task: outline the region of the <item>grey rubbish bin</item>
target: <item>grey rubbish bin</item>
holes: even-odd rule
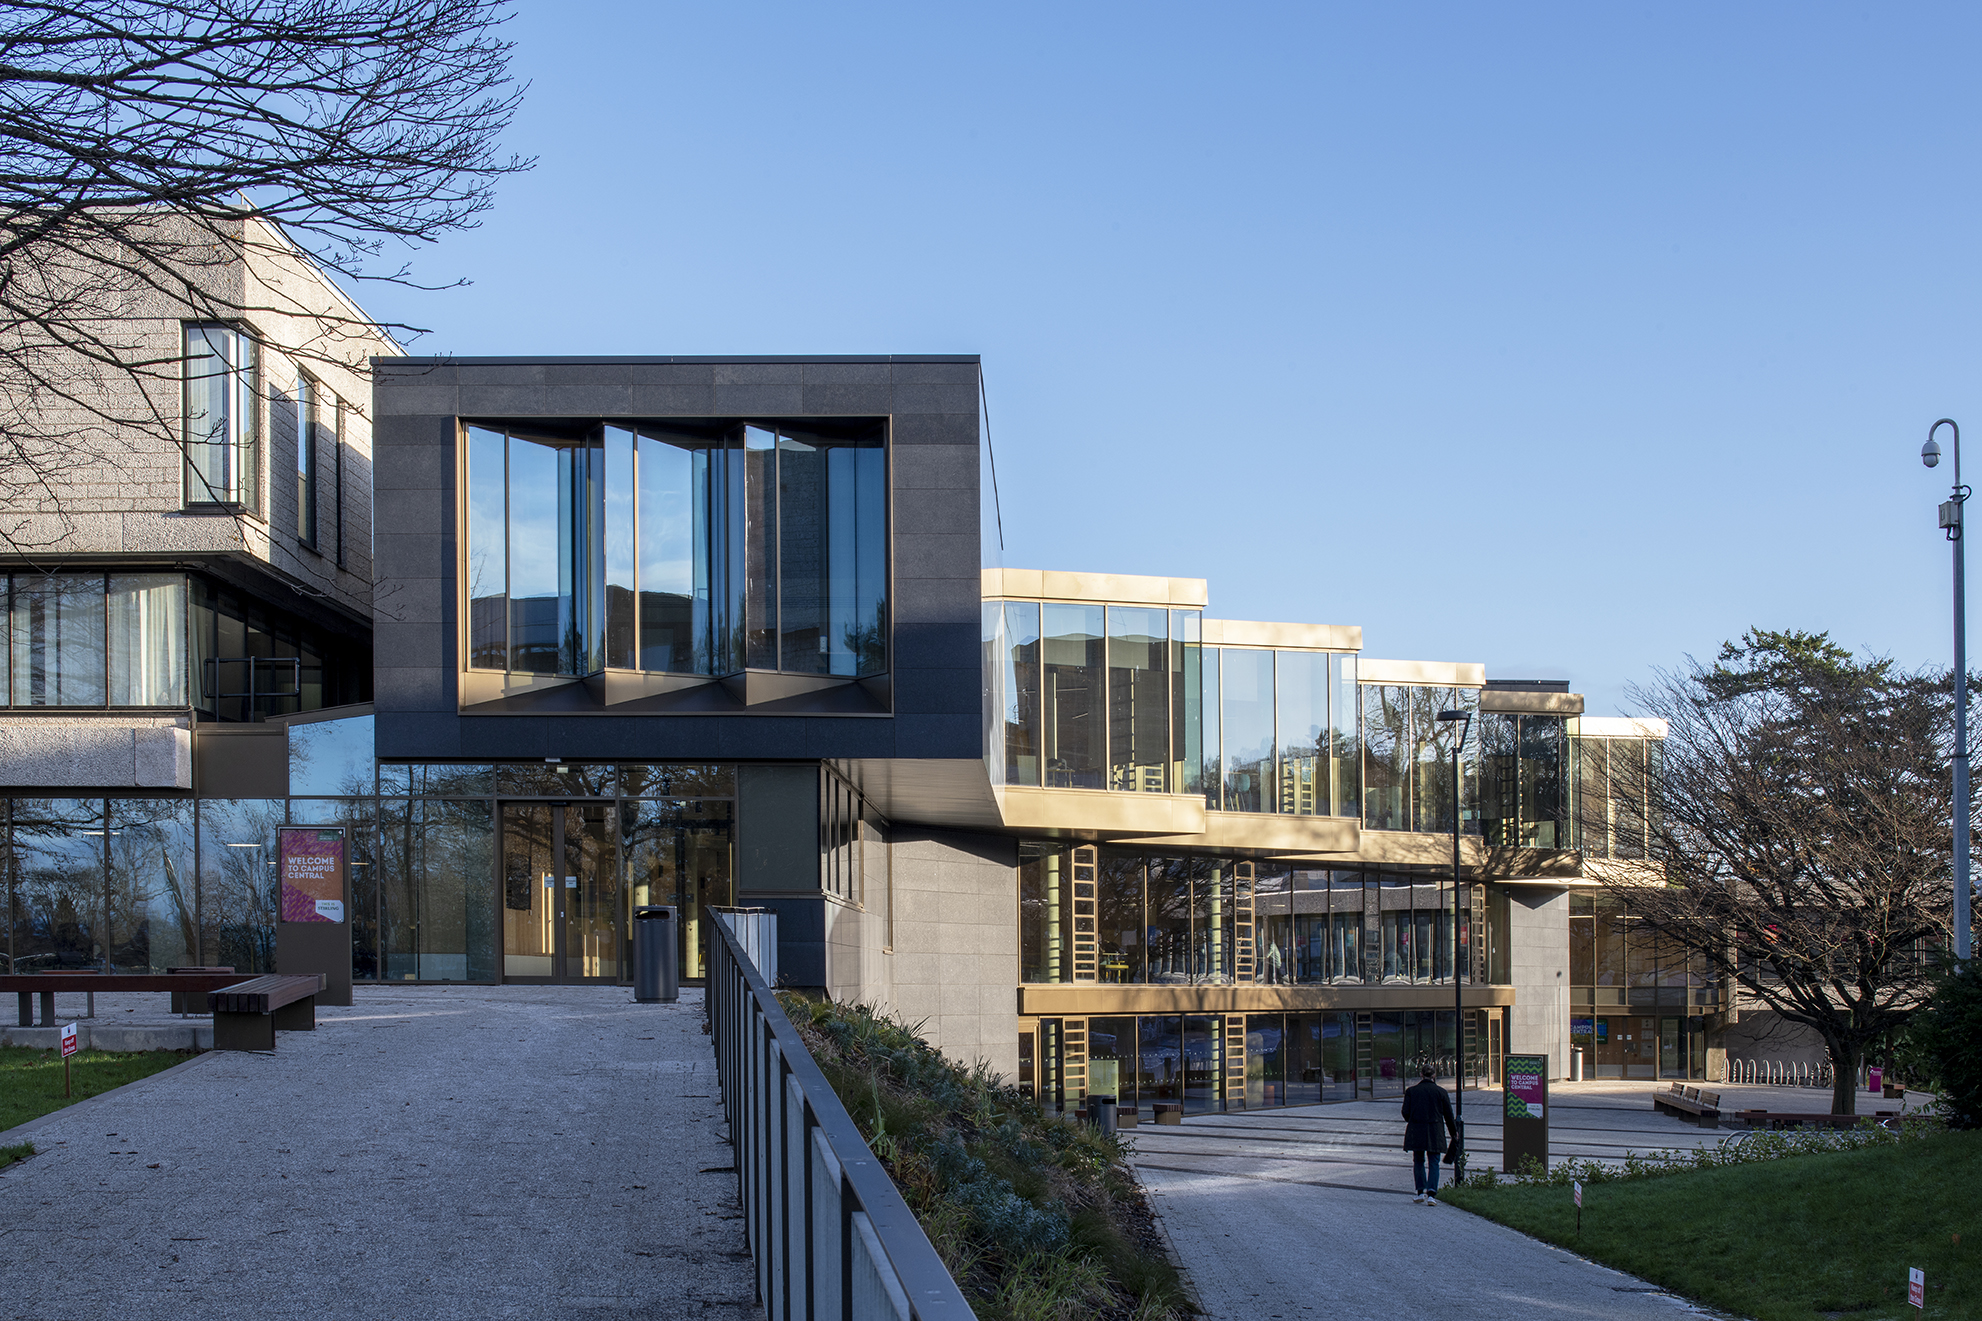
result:
[[[678,948],[675,907],[662,905],[637,906],[634,912],[634,972],[635,1000],[640,1003],[676,1002],[679,994]]]
[[[1115,1134],[1118,1130],[1117,1097],[1113,1095],[1099,1094],[1090,1094],[1086,1099],[1086,1109],[1089,1122],[1101,1132],[1107,1134]]]

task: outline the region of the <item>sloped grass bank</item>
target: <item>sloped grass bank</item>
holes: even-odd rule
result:
[[[156,1051],[117,1053],[88,1050],[72,1055],[73,1095],[64,1098],[63,1067],[59,1052],[25,1047],[0,1047],[0,1130],[8,1129],[171,1067],[193,1057],[189,1052]]]
[[[1447,1201],[1720,1310],[1761,1321],[1908,1321],[1923,1315],[1905,1304],[1908,1267],[1924,1269],[1928,1287],[1924,1319],[1982,1317],[1982,1209],[1972,1193],[1982,1175],[1982,1132],[1938,1132],[1899,1143],[1586,1185],[1580,1237],[1570,1188],[1542,1182],[1449,1189]]]
[[[857,1125],[884,1164],[982,1321],[1165,1321],[1194,1314],[1163,1248],[1142,1192],[1126,1166],[1120,1140],[1044,1115],[1036,1105],[977,1070],[960,1068],[899,1023],[860,1007],[783,995],[781,1001]]]

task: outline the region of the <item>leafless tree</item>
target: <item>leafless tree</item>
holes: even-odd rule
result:
[[[414,247],[477,222],[501,177],[530,166],[497,146],[523,95],[508,73],[510,46],[497,35],[508,0],[9,0],[0,10],[0,511],[0,543],[18,551],[62,537],[61,491],[77,469],[109,460],[137,434],[182,444],[177,432],[183,351],[146,337],[139,323],[168,315],[227,323],[264,313],[305,319],[302,350],[362,368],[355,345],[379,332],[354,307],[300,298],[279,284],[234,278],[244,254],[309,265],[330,276],[414,284],[406,258]]]
[[[1902,671],[1888,659],[1861,660],[1830,643],[1826,635],[1752,630],[1708,667],[1695,663],[1631,694],[1647,715],[1665,718],[1664,773],[1612,788],[1645,829],[1647,879],[1604,873],[1645,925],[1704,957],[1747,996],[1821,1036],[1835,1070],[1834,1113],[1855,1114],[1855,1075],[1868,1046],[1887,1040],[1930,989],[1930,953],[1949,939],[1951,912],[1951,682],[1945,673]]]

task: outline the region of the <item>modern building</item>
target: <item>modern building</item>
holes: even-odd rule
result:
[[[1712,1076],[1724,989],[1633,931],[1591,875],[1643,853],[1643,830],[1610,787],[1657,769],[1658,727],[1589,718],[1566,683],[1489,676],[1477,663],[1366,656],[1360,626],[1217,619],[1205,581],[986,567],[978,361],[973,357],[419,359],[380,348],[366,408],[343,413],[344,526],[355,531],[344,577],[306,578],[322,557],[289,532],[293,404],[276,328],[241,326],[236,359],[260,373],[240,407],[261,524],[247,550],[76,549],[113,603],[125,569],[181,575],[158,630],[186,659],[151,699],[80,710],[49,699],[33,582],[13,588],[15,706],[0,723],[0,748],[28,747],[58,725],[178,730],[173,774],[8,775],[9,957],[15,966],[267,965],[275,957],[277,828],[341,825],[350,835],[349,938],[356,981],[610,983],[628,981],[631,912],[644,904],[677,908],[683,976],[700,977],[712,908],[775,910],[784,981],[886,1006],[960,1059],[981,1059],[1049,1101],[1071,1105],[1091,1088],[1203,1110],[1392,1095],[1419,1058],[1493,1078],[1507,1051],[1545,1052],[1561,1075],[1578,1045],[1596,1076]],[[321,632],[316,651],[262,649],[217,633],[206,584]],[[199,526],[200,510],[162,505],[146,519]],[[304,680],[262,678],[293,653]],[[212,411],[189,385],[189,427]],[[353,385],[311,382],[320,401]]]

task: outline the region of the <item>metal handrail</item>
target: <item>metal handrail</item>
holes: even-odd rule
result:
[[[725,920],[718,914],[706,988],[714,1047],[759,1295],[769,1321],[851,1321],[890,1317],[904,1321],[971,1321],[974,1314],[882,1164],[868,1146],[800,1036]]]

